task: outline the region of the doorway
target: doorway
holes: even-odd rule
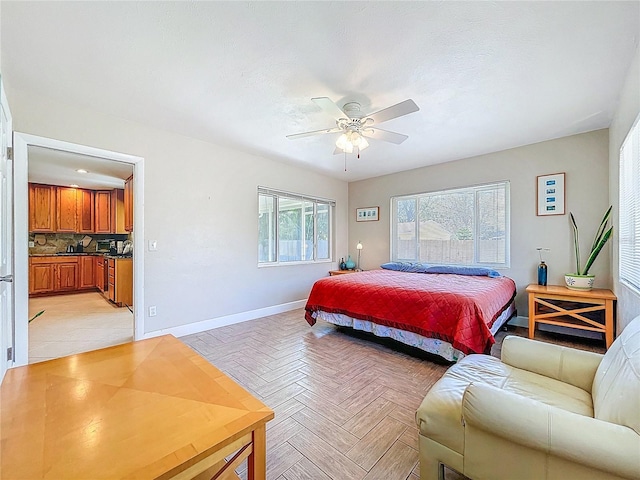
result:
[[[120,317],[120,323],[114,322],[114,328],[122,327],[128,316],[131,320],[131,338],[135,340],[144,337],[143,274],[143,193],[144,165],[143,158],[67,142],[19,133],[14,133],[15,169],[15,198],[16,318],[15,366],[29,363],[30,327],[28,321],[41,311],[45,312],[32,321],[50,329],[46,332],[35,330],[41,340],[49,335],[51,340],[64,337],[73,351],[65,350],[61,344],[47,354],[41,350],[32,356],[43,359],[99,348],[124,341],[124,330],[109,332],[101,327],[101,321],[113,314],[113,319]],[[58,185],[63,193],[75,188],[91,194],[118,190],[127,171],[134,173],[131,186],[134,217],[129,233],[107,233],[113,230],[84,233],[74,232],[40,232],[36,238],[29,216],[29,182],[53,186],[59,199]],[[89,282],[78,283],[83,268],[67,260],[84,258],[89,268],[98,268],[94,262],[87,259],[85,253],[66,251],[77,248],[87,248],[87,254],[102,258],[98,244],[104,249],[105,243],[120,247],[129,241],[135,255],[129,259],[132,272],[133,307],[130,301],[109,297]],[[47,275],[54,275],[57,289],[51,296],[46,292],[30,299],[29,293],[34,291],[33,276],[29,284],[33,260],[32,252],[39,252],[52,259],[54,265],[38,270],[43,282],[47,284]],[[94,172],[92,183],[87,179],[91,176],[70,168],[79,158],[92,166],[84,169]],[[59,332],[53,322],[64,322],[67,332]],[[95,336],[99,329],[105,338],[106,344],[102,344]],[[71,278],[75,268],[77,278],[65,284],[64,277]],[[83,309],[90,314],[78,319],[78,311]],[[122,251],[108,251],[117,260]],[[76,285],[86,290],[63,291]],[[100,266],[108,272],[110,264],[106,260]],[[47,162],[38,157],[44,154],[51,157]],[[74,338],[82,345],[72,346]],[[108,291],[109,278],[105,273]]]

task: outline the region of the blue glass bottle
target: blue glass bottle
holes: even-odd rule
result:
[[[544,261],[541,261],[539,265],[538,266],[538,285],[545,286],[547,285],[547,266]]]

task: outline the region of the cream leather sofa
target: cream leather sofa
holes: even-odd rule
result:
[[[443,479],[442,463],[474,480],[545,480],[640,479],[640,316],[629,324],[604,356],[592,353],[512,336],[505,338],[502,349],[502,360],[486,355],[469,355],[452,367],[430,390],[416,413],[416,419],[419,429],[420,471],[422,480]]]

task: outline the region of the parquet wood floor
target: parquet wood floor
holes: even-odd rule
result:
[[[448,365],[440,363],[425,354],[409,354],[396,344],[391,348],[386,344],[346,333],[325,322],[319,322],[312,328],[305,322],[303,310],[297,310],[181,337],[184,341],[275,411],[275,419],[267,424],[267,480],[419,480],[418,432],[414,419],[414,413],[427,392],[446,370]],[[491,353],[499,357],[501,341],[505,334],[501,332]],[[237,471],[240,478],[246,478],[246,466],[241,466]],[[447,479],[463,478],[449,471]],[[521,330],[515,334],[526,335],[526,330]]]

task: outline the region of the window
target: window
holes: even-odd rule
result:
[[[332,210],[335,205],[334,201],[310,197],[259,187],[258,192],[259,205],[258,212],[259,239],[258,250],[258,261],[260,265],[289,264],[293,262],[317,262],[330,261],[332,257],[333,234],[332,229]]]
[[[495,184],[411,195],[393,197],[391,208],[392,215],[391,254],[393,261],[417,261],[430,263],[447,264],[478,265],[500,267],[506,267],[509,263],[509,182],[502,182]]]
[[[620,152],[620,161],[619,182],[620,186],[619,199],[619,276],[621,281],[640,293],[640,118],[639,116],[622,145]]]

